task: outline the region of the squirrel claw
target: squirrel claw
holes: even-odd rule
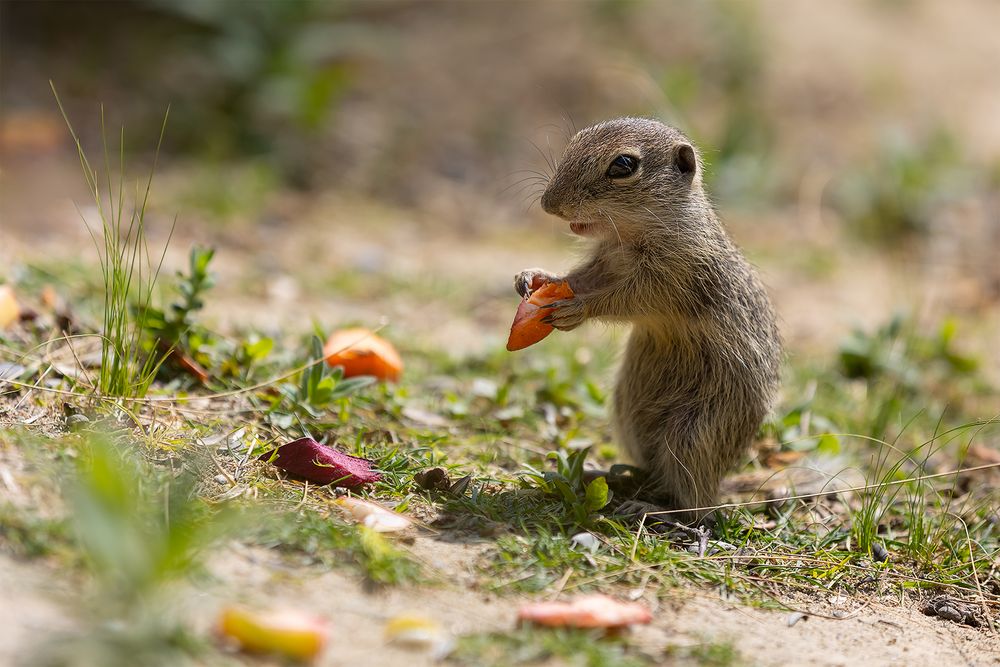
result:
[[[568,331],[576,328],[585,321],[586,315],[583,301],[578,298],[573,298],[569,299],[563,299],[541,307],[553,311],[540,321],[554,327],[562,331]]]
[[[538,268],[523,270],[514,277],[514,285],[515,291],[523,298],[529,298],[533,292],[538,289],[546,283],[558,279],[555,275]]]

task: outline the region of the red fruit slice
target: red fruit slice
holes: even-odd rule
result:
[[[642,624],[649,623],[653,617],[645,606],[632,602],[621,602],[603,594],[593,594],[576,598],[566,602],[557,602],[553,601],[532,603],[521,607],[518,612],[518,619],[541,625],[556,627],[599,628],[619,628],[634,624]]]

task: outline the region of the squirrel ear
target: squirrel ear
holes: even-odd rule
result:
[[[675,163],[679,171],[685,175],[691,175],[696,171],[697,163],[695,152],[692,146],[686,143],[682,143],[678,148],[675,159]]]

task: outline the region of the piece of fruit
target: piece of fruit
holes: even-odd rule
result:
[[[20,307],[13,290],[9,285],[0,285],[0,329],[4,328],[18,321],[20,314]]]
[[[346,510],[352,518],[368,528],[378,533],[387,532],[395,532],[407,529],[412,525],[412,521],[403,515],[385,508],[377,504],[348,496],[337,498],[335,502]]]
[[[553,332],[554,326],[541,321],[553,311],[540,307],[565,299],[573,298],[574,294],[567,281],[556,281],[547,283],[535,291],[527,298],[523,299],[519,305],[512,324],[507,344],[507,351],[515,351],[523,349],[540,341]]]
[[[276,653],[300,661],[314,660],[323,650],[329,639],[329,626],[325,620],[296,610],[289,609],[277,611],[257,612],[241,607],[226,607],[221,611],[218,621],[218,631],[222,636],[236,641],[244,651],[259,653]]]
[[[382,476],[373,469],[373,462],[367,459],[352,456],[317,442],[311,438],[305,437],[280,446],[276,452],[269,451],[259,456],[261,460],[269,461],[279,468],[317,484],[328,484],[348,488],[354,488],[379,481]]]
[[[454,642],[451,636],[438,622],[431,618],[416,614],[403,614],[389,619],[384,626],[384,636],[387,641],[404,647],[429,651],[433,659],[440,659],[445,657],[453,646]]]
[[[518,620],[553,627],[599,628],[613,629],[635,624],[645,624],[651,621],[652,615],[645,606],[632,602],[622,602],[603,594],[593,594],[578,597],[566,602],[540,602],[523,605],[518,612]]]
[[[403,369],[402,359],[392,344],[365,328],[350,328],[336,331],[330,335],[324,346],[324,353],[328,366],[342,366],[345,377],[368,375],[382,380],[397,381]]]

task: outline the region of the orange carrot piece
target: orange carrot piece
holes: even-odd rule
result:
[[[508,352],[523,349],[540,341],[553,332],[554,326],[541,322],[551,311],[542,307],[560,300],[572,298],[574,294],[566,280],[547,283],[535,291],[527,298],[523,299],[519,305],[511,328],[507,346]]]

